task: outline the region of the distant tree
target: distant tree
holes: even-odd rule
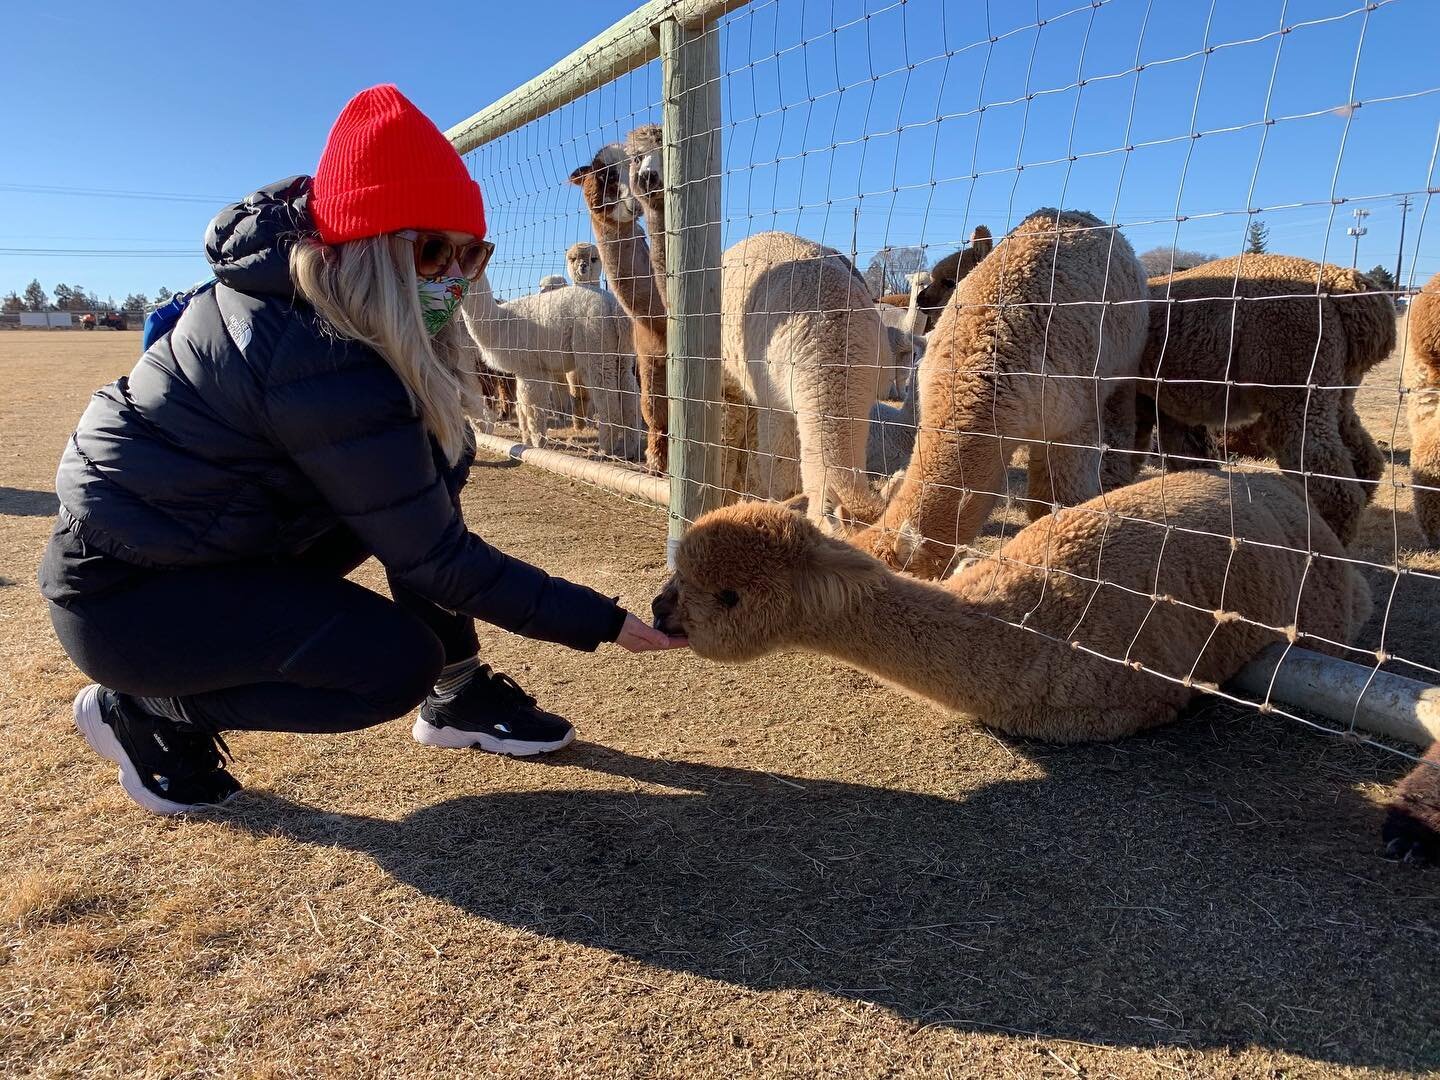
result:
[[[31,283],[26,287],[23,296],[27,311],[34,312],[46,311],[50,309],[49,299],[45,291],[37,279],[32,279]]]
[[[98,301],[81,286],[71,286],[61,283],[56,285],[54,292],[54,301],[55,307],[62,311],[77,311],[90,310],[98,305]]]
[[[875,296],[908,291],[907,275],[925,268],[925,252],[921,246],[886,246],[877,251],[863,277]]]
[[[145,294],[137,293],[127,294],[123,304],[123,310],[136,313],[143,313],[149,302]]]
[[[1250,222],[1247,232],[1247,238],[1244,253],[1249,254],[1262,254],[1268,252],[1268,238],[1269,232],[1268,227],[1261,219],[1255,219]]]
[[[1139,255],[1138,258],[1147,276],[1157,276],[1188,269],[1216,259],[1217,255],[1196,251],[1162,246],[1153,248]]]
[[[21,297],[12,290],[3,299],[3,306],[0,306],[0,310],[5,314],[14,314],[25,310],[25,304]]]
[[[1382,291],[1392,291],[1396,289],[1397,284],[1392,273],[1382,265],[1377,265],[1367,272],[1366,276]]]
[[[166,287],[162,287],[157,291],[155,299],[157,304],[163,303],[171,298],[172,292]]]

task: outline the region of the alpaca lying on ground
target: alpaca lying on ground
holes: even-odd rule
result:
[[[1028,217],[960,284],[929,340],[918,402],[924,417],[904,479],[874,526],[855,535],[854,543],[895,568],[937,577],[954,557],[956,547],[974,539],[1005,486],[1006,467],[1021,444],[1031,443],[1027,508],[1034,519],[1054,505],[1075,505],[1133,476],[1134,376],[1145,341],[1147,294],[1142,270],[1126,238],[1089,213],[1043,209]],[[1120,452],[1101,455],[1100,445],[1122,448]]]
[[[638,424],[633,407],[638,393],[630,363],[624,321],[605,294],[594,288],[568,285],[557,290],[520,297],[503,305],[496,303],[487,278],[483,275],[471,286],[462,309],[467,326],[488,366],[517,375],[517,414],[523,439],[535,446],[544,446],[547,414],[551,406],[550,387],[563,384],[566,371],[573,368],[589,392],[594,406],[600,451],[607,455],[632,460],[638,457]]]
[[[1431,745],[1423,759],[1396,788],[1382,831],[1387,854],[1406,861],[1440,863],[1440,741]]]
[[[1405,357],[1405,380],[1407,387],[1407,415],[1412,446],[1410,459],[1415,513],[1419,525],[1429,547],[1440,547],[1440,274],[1436,274],[1411,302],[1408,318],[1408,351]]]
[[[975,228],[967,245],[936,262],[929,272],[932,280],[922,289],[917,304],[925,316],[925,324],[920,333],[927,333],[934,329],[960,282],[990,253],[994,246],[990,230],[983,224]]]
[[[716,510],[696,523],[677,549],[675,574],[653,604],[658,629],[687,637],[699,656],[736,664],[787,648],[834,656],[912,694],[1014,735],[1064,742],[1114,739],[1168,721],[1201,689],[1224,683],[1267,644],[1284,639],[1288,628],[1336,641],[1350,641],[1370,613],[1370,592],[1330,530],[1308,516],[1300,491],[1278,476],[1189,472],[1140,482],[1030,524],[990,559],[979,560],[940,585],[897,574],[781,506],[751,503]],[[1175,683],[1138,669],[1138,665],[1186,682]],[[1231,548],[1231,532],[1252,542]]]
[[[1235,447],[1258,457],[1267,449],[1296,481],[1307,471],[1310,500],[1342,540],[1348,543],[1384,469],[1384,459],[1354,410],[1355,389],[1367,371],[1391,352],[1396,341],[1394,303],[1356,271],[1287,256],[1253,254],[1218,260],[1150,281],[1150,329],[1140,374],[1157,383],[1139,383],[1137,448],[1148,450],[1152,423],[1169,468],[1191,467],[1207,457],[1207,429],[1242,429]]]

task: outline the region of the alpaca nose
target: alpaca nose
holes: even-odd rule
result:
[[[653,194],[662,188],[663,182],[659,173],[651,168],[638,172],[635,181],[636,187],[640,194],[645,195]]]
[[[678,601],[678,588],[673,578],[652,601],[653,628],[670,635],[683,635],[684,631],[676,616]]]

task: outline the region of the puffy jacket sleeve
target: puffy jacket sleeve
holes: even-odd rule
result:
[[[431,441],[398,378],[370,349],[335,343],[334,366],[265,388],[265,408],[272,435],[337,513],[390,572],[437,605],[475,617],[515,633],[587,651],[616,638],[625,614],[615,601],[583,586],[561,579],[497,550],[467,530],[451,491],[458,487],[439,472]]]

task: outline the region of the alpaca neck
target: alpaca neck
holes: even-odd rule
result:
[[[634,220],[621,223],[613,221],[608,215],[592,212],[591,217],[603,268],[616,297],[629,315],[655,333],[664,334],[666,319],[666,307],[662,293],[656,291],[650,251],[644,235]]]
[[[496,302],[487,276],[483,273],[468,289],[464,303],[466,321],[472,336],[481,347],[491,349],[502,347],[509,340],[513,346],[513,335],[507,337],[505,328],[521,319],[518,312],[502,306]]]
[[[650,257],[654,282],[659,295],[668,310],[667,249],[666,228],[663,204],[644,203],[643,212],[648,237],[655,237],[655,243],[650,246]]]
[[[988,713],[1001,704],[988,689],[999,681],[1008,661],[1005,629],[944,588],[898,574],[889,574],[884,584],[851,610],[803,633],[798,645],[834,657],[948,709],[971,713]]]

